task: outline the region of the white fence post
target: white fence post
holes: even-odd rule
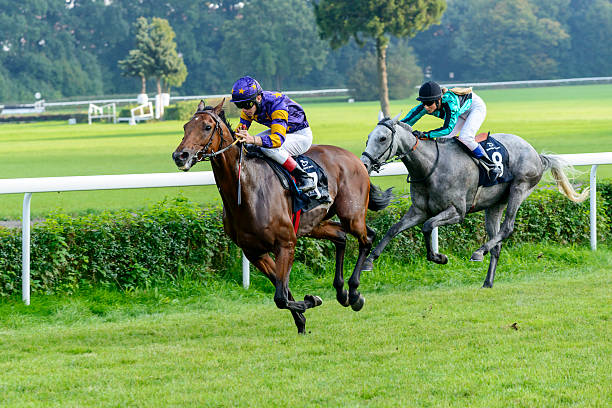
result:
[[[434,253],[438,253],[438,248],[439,250],[438,243],[438,227],[435,227],[432,231],[431,239],[431,243],[432,249],[434,252]]]
[[[242,255],[242,272],[243,288],[248,289],[250,285],[250,269],[249,262],[243,252]]]
[[[22,300],[26,305],[30,305],[30,204],[32,193],[25,193],[23,202],[22,223]]]
[[[598,165],[594,165],[591,167],[590,178],[590,238],[591,248],[594,252],[597,248],[597,224],[596,201],[596,173]]]

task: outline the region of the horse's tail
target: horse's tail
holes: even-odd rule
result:
[[[570,183],[565,173],[565,169],[569,169],[573,167],[559,156],[542,154],[541,153],[540,158],[544,166],[544,171],[551,169],[550,170],[557,184],[558,190],[572,201],[578,203],[583,202],[589,195],[589,187],[585,188],[581,193],[576,192]]]
[[[368,206],[368,210],[378,211],[383,209],[387,207],[393,197],[392,188],[387,189],[383,192],[380,188],[370,182],[370,190]]]

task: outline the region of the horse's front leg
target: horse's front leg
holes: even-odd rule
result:
[[[462,221],[464,217],[464,214],[460,214],[454,206],[451,206],[446,209],[435,216],[427,220],[424,224],[422,228],[424,235],[425,242],[427,253],[427,260],[440,264],[446,264],[448,260],[447,256],[443,254],[434,252],[431,241],[431,237],[433,229],[440,226],[454,224]]]
[[[306,295],[303,301],[296,301],[289,298],[289,289],[288,285],[291,268],[293,264],[296,243],[294,237],[294,241],[284,241],[277,245],[276,256],[276,288],[274,300],[278,308],[283,309],[288,309],[293,312],[304,313],[308,308],[312,308],[321,305],[322,301],[320,297],[311,295]]]
[[[361,267],[361,271],[371,271],[373,268],[373,263],[380,255],[389,242],[398,234],[405,230],[421,223],[427,219],[427,215],[418,210],[413,206],[411,206],[406,214],[395,224],[390,228],[377,246],[363,263]]]
[[[277,281],[275,273],[276,267],[274,260],[267,254],[255,254],[244,251],[245,255],[249,261],[267,277],[275,287]],[[295,323],[299,334],[305,334],[305,326],[306,320],[303,314],[295,311],[291,311]],[[289,301],[293,301],[294,299],[290,290],[287,291]]]

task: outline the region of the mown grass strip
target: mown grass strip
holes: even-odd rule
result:
[[[481,275],[463,283],[453,279],[419,288],[413,284],[401,285],[383,278],[373,291],[372,280],[365,277],[361,288],[368,302],[359,314],[338,305],[329,289],[324,291],[325,304],[307,313],[307,336],[297,336],[288,312],[277,310],[270,296],[257,288],[244,292],[239,286],[217,282],[193,292],[151,291],[118,296],[113,294],[57,299],[28,315],[17,301],[0,303],[0,391],[4,406],[444,406],[498,407],[515,406],[609,406],[612,401],[611,321],[612,315],[612,255],[609,250],[593,253],[578,250],[574,257],[550,259],[544,266],[533,260],[521,266],[522,273],[506,276],[507,267],[500,265],[499,281],[493,290],[479,290]],[[303,293],[331,283],[328,276],[313,280],[295,279],[294,290]],[[397,273],[422,269],[419,264],[395,265]],[[452,262],[448,265],[458,272],[466,267]],[[510,249],[509,258],[519,254]],[[437,270],[441,277],[448,269]]]

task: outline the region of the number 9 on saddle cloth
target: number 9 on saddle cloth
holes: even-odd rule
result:
[[[310,157],[303,155],[294,156],[294,159],[302,166],[303,170],[315,179],[316,188],[310,191],[304,193],[299,190],[293,178],[288,171],[275,161],[269,158],[263,154],[258,146],[246,145],[247,157],[257,157],[267,162],[275,172],[279,179],[283,188],[290,191],[292,196],[293,212],[296,213],[300,210],[306,212],[317,206],[331,202],[328,189],[328,182],[327,177],[323,169],[313,160]]]
[[[496,166],[501,172],[497,178],[493,178],[489,172],[478,163],[477,164],[479,171],[479,186],[488,187],[501,183],[504,183],[512,181],[514,177],[509,168],[509,155],[507,149],[499,141],[488,134],[478,134],[485,139],[479,142],[479,143]],[[468,148],[462,143],[458,143],[468,154],[472,157]]]

